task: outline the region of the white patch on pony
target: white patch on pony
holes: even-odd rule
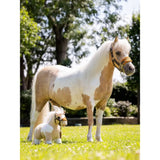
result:
[[[50,123],[55,116],[53,115],[55,115],[55,111],[51,111],[51,113],[50,111],[44,119],[45,124],[46,123]]]
[[[51,133],[53,131],[53,127],[48,124],[44,123],[43,124],[39,124],[42,126],[41,131],[41,133],[45,134],[47,131],[47,133]]]
[[[48,144],[52,144],[52,141],[47,141],[44,143]]]
[[[61,119],[65,118],[65,115],[61,115]]]
[[[92,126],[89,126],[87,137],[87,141],[89,142],[93,142],[92,135]]]
[[[97,124],[96,135],[95,136],[97,141],[102,141],[100,132],[101,130],[102,120],[104,111],[100,109],[96,109],[96,126]]]
[[[127,39],[120,39],[120,41],[119,39],[117,43],[115,43],[114,48],[121,49],[123,50],[123,55],[127,57],[131,49],[131,48],[130,44],[129,44]]]

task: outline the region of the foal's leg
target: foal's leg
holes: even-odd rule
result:
[[[45,135],[45,143],[48,144],[52,144],[52,132],[46,132]]]
[[[104,111],[102,109],[98,108],[96,110],[96,126],[97,124],[96,135],[95,136],[96,140],[101,142],[102,141],[101,136],[101,132],[100,134],[101,128],[103,115]]]

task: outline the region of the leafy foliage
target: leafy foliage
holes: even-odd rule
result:
[[[132,90],[129,88],[127,83],[117,83],[113,85],[113,91],[111,97],[112,98],[114,98],[116,102],[119,101],[127,101],[127,100],[131,102],[133,104],[137,104],[137,95],[138,97],[137,92],[137,90]]]
[[[138,117],[138,107],[135,105],[130,105],[128,109],[128,116]]]
[[[103,116],[106,117],[110,117],[111,115],[111,111],[109,107],[105,107],[104,114]]]
[[[21,105],[20,110],[20,124],[24,126],[24,125],[28,125],[30,122],[29,123],[30,118],[28,117],[30,117],[29,113],[30,115],[31,100],[31,90],[25,90],[27,91],[22,91],[20,97],[20,101]]]
[[[78,60],[90,52],[88,50],[85,46],[86,44],[89,45],[100,46],[101,43],[109,37],[113,36],[113,34],[116,22],[120,19],[119,15],[119,11],[121,8],[117,0],[106,0],[98,1],[87,0],[83,1],[79,0],[75,1],[71,0],[21,0],[21,9],[24,5],[29,13],[29,14],[38,24],[42,28],[39,34],[41,37],[41,43],[37,44],[39,49],[35,48],[35,51],[38,55],[43,53],[43,56],[40,56],[39,59],[41,61],[45,61],[53,63],[56,58],[58,64],[68,65],[70,66],[71,57],[76,57],[77,62]]]
[[[31,49],[35,47],[36,45],[36,43],[39,39],[40,41],[40,35],[39,37],[38,33],[40,29],[40,28],[37,24],[33,19],[29,17],[27,10],[26,11],[25,7],[22,7],[20,13],[20,54],[21,58],[24,54],[26,57],[31,55]]]
[[[31,19],[25,7],[22,7],[20,13],[20,66],[21,64],[20,68],[21,86],[22,88],[20,89],[24,90],[29,89],[31,85],[32,78],[39,66],[40,65],[35,66],[38,62],[39,64],[39,59],[38,59],[40,55],[36,55],[38,54],[35,52],[34,53],[34,48],[37,47],[37,42],[41,39],[39,35],[38,34],[40,30],[40,28],[36,22],[35,22],[32,17]],[[35,68],[35,69],[32,67],[34,66]],[[33,73],[33,69],[35,70],[34,71]]]
[[[136,15],[133,15],[132,18],[132,24],[128,32],[129,38],[130,38],[130,42],[132,47],[132,49],[130,53],[130,56],[133,61],[133,63],[135,66],[136,71],[132,76],[128,77],[127,78],[129,88],[133,89],[131,90],[136,90],[138,91],[140,87],[140,14]]]
[[[123,117],[127,117],[128,116],[128,112],[129,106],[132,104],[128,101],[118,101],[114,107],[116,107],[118,110],[118,115]]]

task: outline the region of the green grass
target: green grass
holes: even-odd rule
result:
[[[140,129],[139,125],[104,125],[101,129],[101,135],[104,142],[96,142],[94,137],[96,129],[94,125],[92,132],[93,137],[95,142],[87,142],[86,138],[87,136],[88,126],[74,127],[66,127],[62,128],[62,144],[56,144],[54,143],[51,145],[44,144],[43,140],[40,145],[31,145],[33,143],[25,141],[30,128],[20,128],[20,152],[21,160],[73,160],[104,160],[139,160],[140,138]]]

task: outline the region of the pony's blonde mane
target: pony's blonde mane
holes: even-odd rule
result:
[[[102,66],[97,64],[97,61],[98,63],[99,59],[102,59],[100,60],[103,64],[103,62],[106,63],[107,63],[106,58],[107,60],[106,56],[109,55],[110,46],[112,42],[113,41],[106,41],[108,42],[104,42],[101,46],[101,47],[98,48],[96,52],[92,54],[92,53],[90,54],[86,57],[82,58],[79,64],[75,64],[72,68],[78,68],[76,69],[82,68],[83,70],[87,70],[86,69],[91,67],[89,66],[95,66],[96,64],[97,68],[99,66]]]
[[[79,66],[80,70],[87,72],[85,73],[90,73],[91,76],[93,71],[93,74],[97,72],[98,71],[102,70],[102,68],[106,65],[107,65],[109,59],[109,55],[110,47],[112,42],[110,41],[106,41],[108,42],[103,43],[99,49],[93,54],[91,54],[87,59],[86,57],[86,61],[82,61]]]

